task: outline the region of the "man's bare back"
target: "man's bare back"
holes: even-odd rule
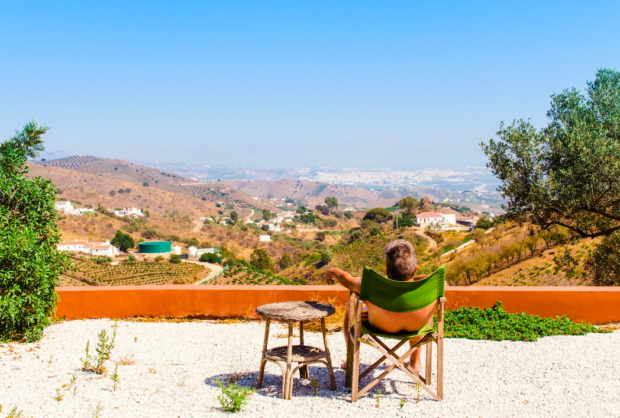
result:
[[[429,321],[436,306],[436,302],[418,311],[405,313],[400,313],[387,311],[367,301],[364,301],[368,310],[368,323],[377,331],[382,331],[386,333],[397,333],[403,331],[416,331],[422,328]],[[325,277],[328,283],[335,281],[342,285],[349,290],[359,294],[361,289],[361,278],[352,276],[348,273],[336,268],[331,268],[327,273]],[[420,372],[421,368],[421,352],[418,348],[411,356],[411,363],[416,371]],[[348,330],[349,318],[345,317],[344,325],[345,335],[345,342],[347,338],[346,331]],[[406,281],[412,281],[429,277],[426,275],[410,277],[412,278]],[[410,340],[410,344],[413,345],[420,339],[416,338]],[[346,367],[346,360],[341,367]]]

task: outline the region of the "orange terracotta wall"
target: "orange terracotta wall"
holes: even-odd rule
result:
[[[139,316],[154,317],[170,317],[203,316],[214,318],[241,316],[257,317],[253,312],[258,306],[270,303],[299,300],[339,301],[346,303],[349,293],[340,286],[256,286],[249,285],[215,286],[165,285],[159,286],[72,287],[57,289],[60,299],[57,308],[57,316],[68,320],[92,318],[123,318]],[[609,322],[620,321],[620,288],[606,287],[448,287],[446,293],[448,310],[464,306],[490,307],[500,300],[508,312],[525,312],[546,317],[566,315],[574,320],[597,324]]]

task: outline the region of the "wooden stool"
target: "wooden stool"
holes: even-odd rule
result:
[[[296,372],[300,370],[300,378],[309,378],[308,364],[321,363],[326,365],[330,376],[331,390],[336,390],[336,384],[326,336],[325,318],[335,313],[335,308],[330,304],[315,302],[296,301],[270,304],[261,306],[256,309],[256,313],[260,316],[266,318],[266,325],[264,342],[257,387],[261,388],[262,386],[266,362],[271,361],[279,366],[283,375],[282,398],[292,400],[293,377]],[[320,319],[325,350],[304,345],[304,332],[303,327],[304,321]],[[271,319],[288,322],[288,345],[267,349]],[[300,328],[300,345],[293,345],[293,322],[299,322]],[[293,361],[299,364],[293,371],[292,366]],[[286,363],[286,371],[283,367],[281,363]]]

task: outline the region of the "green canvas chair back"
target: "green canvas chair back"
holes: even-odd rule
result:
[[[401,313],[414,312],[433,304],[440,297],[444,297],[445,283],[445,267],[443,265],[426,278],[410,282],[397,281],[386,278],[370,268],[366,267],[363,272],[360,293],[360,298],[388,311]],[[366,333],[384,337],[402,339],[427,334],[433,331],[429,325],[414,333],[388,334],[373,332],[367,323],[362,323],[362,334]]]

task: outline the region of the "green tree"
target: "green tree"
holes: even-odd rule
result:
[[[269,225],[263,225],[261,228],[262,230],[266,232],[267,231],[269,231]]]
[[[513,219],[532,222],[544,230],[558,225],[572,231],[574,235],[584,238],[608,237],[620,230],[620,139],[620,73],[613,70],[603,69],[598,71],[595,80],[587,83],[586,93],[582,94],[574,88],[552,96],[551,108],[547,113],[549,121],[545,128],[537,131],[529,121],[519,120],[508,126],[500,125],[498,141],[490,140],[488,144],[480,144],[490,161],[487,165],[502,182],[499,190],[508,201],[506,208],[508,216]],[[609,251],[609,246],[615,242],[614,238],[604,239],[590,259],[590,263],[609,259],[619,252]],[[607,265],[598,265],[599,269],[608,269]]]
[[[265,221],[269,221],[272,217],[272,212],[270,210],[266,209],[264,210],[263,211],[263,218]]]
[[[322,263],[326,265],[327,264],[332,261],[333,257],[333,255],[329,250],[325,249],[319,251],[320,255],[320,259]]]
[[[389,221],[392,217],[391,213],[384,208],[375,208],[368,211],[365,215],[363,219],[368,220],[374,221],[380,223],[384,222]]]
[[[476,228],[487,230],[492,227],[492,221],[486,218],[482,217],[480,218],[479,218],[476,224]]]
[[[214,264],[218,263],[219,262],[219,258],[217,254],[213,253],[203,253],[202,255],[201,253],[200,260],[202,262],[208,262]]]
[[[231,211],[230,213],[230,217],[234,224],[235,223],[236,223],[239,217],[237,212],[235,211]]]
[[[604,238],[591,258],[586,261],[585,266],[586,275],[591,279],[594,285],[605,286],[618,286],[620,283],[620,232],[616,232]]]
[[[350,219],[354,217],[354,216],[353,212],[349,211],[345,211],[344,214],[344,216],[348,219]]]
[[[292,257],[289,253],[284,253],[278,262],[278,264],[282,270],[293,266],[294,265],[294,261]]]
[[[398,204],[405,212],[408,216],[409,216],[413,215],[415,210],[419,207],[420,203],[418,200],[410,196],[407,196],[399,201]]]
[[[130,234],[124,234],[121,230],[117,230],[116,234],[110,242],[110,243],[118,248],[121,252],[125,252],[129,249],[134,247],[135,243],[133,239]]]
[[[307,211],[307,208],[303,206],[299,206],[296,211],[296,213],[303,214]]]
[[[39,177],[28,178],[27,157],[35,158],[44,148],[41,137],[49,128],[41,126],[34,120],[24,126],[23,130],[0,145],[0,237],[0,320],[0,342],[19,340],[30,342],[41,338],[44,327],[50,323],[50,316],[54,314],[57,297],[55,290],[60,274],[66,270],[69,265],[69,258],[64,254],[57,251],[56,246],[60,241],[60,233],[57,225],[58,215],[54,207],[56,196],[56,189],[50,180]]]
[[[381,233],[381,229],[379,225],[375,224],[369,228],[369,233],[371,236],[375,236]]]
[[[502,182],[500,189],[504,197],[508,198],[507,213],[513,218],[531,221],[545,229],[555,225],[561,225],[584,237],[607,236],[620,229],[620,184],[617,180],[620,176],[620,72],[605,69],[598,71],[595,81],[588,83],[587,94],[583,95],[574,88],[552,96],[551,109],[546,113],[550,120],[547,126],[538,132],[529,121],[519,120],[508,126],[500,125],[499,141],[490,140],[489,144],[480,144],[490,161],[487,165]]]
[[[149,183],[145,182],[143,182],[143,187],[149,187]]]
[[[315,210],[320,213],[326,216],[329,215],[330,211],[330,210],[329,206],[320,204],[315,206]]]
[[[337,209],[339,204],[338,205],[338,201],[336,197],[326,197],[325,199],[325,203],[328,207],[330,212],[331,212]]]
[[[251,265],[258,269],[272,271],[274,270],[274,264],[271,258],[265,249],[255,249],[251,256],[251,262],[250,260]]]
[[[176,254],[171,254],[169,258],[169,262],[173,264],[180,264],[182,261],[180,256]]]
[[[325,232],[321,231],[320,231],[315,234],[315,240],[320,241],[324,241],[326,238],[326,236]]]

